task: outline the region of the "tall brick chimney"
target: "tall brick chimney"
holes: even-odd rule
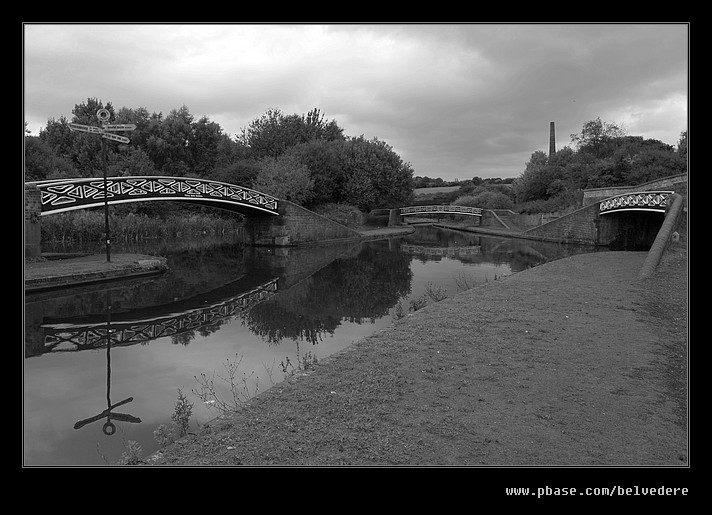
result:
[[[549,153],[549,157],[550,157],[556,152],[555,137],[555,122],[550,122],[550,132]]]

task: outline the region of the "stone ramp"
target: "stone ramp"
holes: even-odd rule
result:
[[[105,254],[93,254],[79,257],[72,257],[65,259],[51,259],[37,258],[26,261],[24,267],[24,283],[26,292],[30,292],[62,287],[74,286],[109,280],[128,278],[162,272],[167,269],[166,258],[139,254],[117,254],[111,256],[111,261],[107,262]]]

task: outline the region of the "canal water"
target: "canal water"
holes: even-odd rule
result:
[[[303,248],[246,247],[234,242],[220,241],[149,243],[131,247],[112,246],[114,252],[135,252],[166,256],[170,269],[165,273],[142,278],[25,295],[23,391],[23,457],[25,466],[97,466],[123,464],[129,455],[146,457],[160,449],[160,443],[176,425],[181,405],[191,404],[188,431],[194,431],[229,407],[240,404],[293,374],[306,372],[314,363],[387,326],[422,305],[570,254],[595,251],[593,247],[568,246],[517,239],[489,237],[427,226],[406,237]]]

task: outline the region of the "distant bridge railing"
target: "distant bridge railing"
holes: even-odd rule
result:
[[[423,214],[457,214],[473,216],[482,216],[482,208],[454,205],[425,205],[423,206],[412,206],[400,208],[400,215],[405,216]]]
[[[675,192],[671,191],[642,191],[622,194],[605,199],[599,203],[599,210],[600,214],[606,214],[623,211],[649,211],[665,213],[667,205],[667,197]]]

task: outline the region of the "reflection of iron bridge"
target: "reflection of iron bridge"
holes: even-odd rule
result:
[[[476,255],[481,254],[481,246],[442,247],[431,247],[407,244],[403,244],[399,247],[402,251],[413,254],[437,256],[453,256]]]
[[[400,214],[403,216],[430,214],[455,214],[473,216],[482,216],[482,208],[454,205],[425,205],[423,206],[412,206],[400,208]]]
[[[277,279],[275,278],[249,291],[205,307],[148,318],[85,324],[45,324],[41,326],[45,331],[45,352],[73,351],[99,348],[107,345],[107,333],[111,335],[111,346],[125,346],[142,343],[162,337],[172,336],[215,324],[227,319],[242,315],[259,303],[273,296],[277,291]]]

